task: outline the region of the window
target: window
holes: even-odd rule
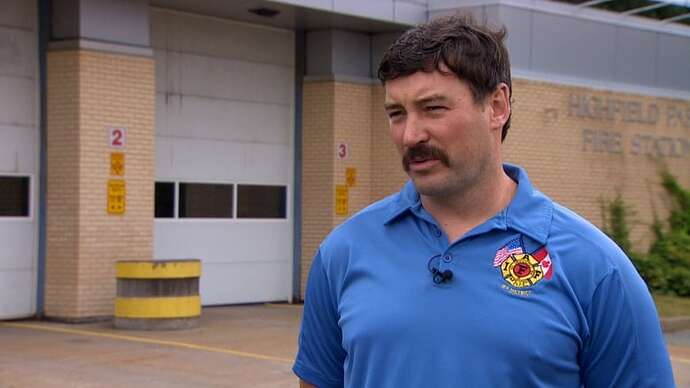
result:
[[[237,214],[238,218],[286,218],[286,186],[254,185],[238,185],[237,210]]]
[[[174,218],[175,198],[175,184],[172,182],[155,182],[155,218]]]
[[[9,176],[0,176],[0,217],[29,217],[30,180],[29,177]]]
[[[179,218],[233,218],[233,184],[212,184],[190,183],[179,183]]]

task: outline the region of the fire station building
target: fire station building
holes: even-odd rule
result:
[[[590,6],[594,2],[531,0],[49,0],[0,0],[0,320],[38,315],[75,322],[112,316],[116,290],[115,263],[120,260],[201,259],[200,293],[203,306],[301,300],[312,256],[322,238],[334,227],[365,206],[398,190],[406,180],[397,152],[389,139],[383,107],[384,91],[374,75],[383,50],[406,28],[442,15],[464,11],[497,26],[506,25],[513,72],[513,125],[503,146],[507,161],[522,165],[543,192],[601,226],[601,201],[619,192],[637,212],[633,240],[641,248],[650,242],[649,222],[669,212],[657,172],[664,167],[690,186],[690,26],[683,12],[664,20],[645,17],[645,10],[619,10]],[[650,6],[684,8],[671,2],[650,2]]]

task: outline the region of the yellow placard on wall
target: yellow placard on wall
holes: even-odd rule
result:
[[[356,168],[351,167],[347,167],[349,168],[346,168],[346,186],[351,187],[355,186],[356,184],[356,175],[357,171]]]
[[[125,154],[121,152],[112,152],[110,155],[110,176],[124,176],[125,172]]]
[[[125,214],[125,204],[126,192],[125,181],[122,179],[112,179],[108,181],[108,195],[107,208],[108,214]]]
[[[344,216],[348,215],[349,211],[349,200],[348,187],[345,185],[336,185],[335,190],[335,211],[336,215],[340,216]]]

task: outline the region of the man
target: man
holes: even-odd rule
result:
[[[385,110],[389,118],[391,136],[402,156],[403,167],[411,179],[399,193],[371,205],[335,229],[319,247],[309,275],[297,358],[293,369],[303,386],[334,387],[671,387],[674,382],[654,305],[646,287],[623,252],[591,224],[534,189],[522,168],[502,163],[500,146],[509,128],[511,88],[510,68],[503,31],[495,32],[463,16],[439,19],[406,32],[386,52],[379,67],[379,77],[386,90]]]

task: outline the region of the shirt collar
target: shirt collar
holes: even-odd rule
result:
[[[503,167],[508,176],[517,183],[517,190],[508,207],[489,219],[489,221],[496,223],[495,227],[504,228],[512,228],[532,238],[541,244],[545,244],[550,230],[553,210],[553,202],[542,193],[534,189],[525,170],[516,165],[504,163]],[[389,212],[384,220],[384,224],[389,224],[405,214],[411,213],[416,208],[421,207],[420,197],[411,180],[408,180],[394,201],[389,206]]]

